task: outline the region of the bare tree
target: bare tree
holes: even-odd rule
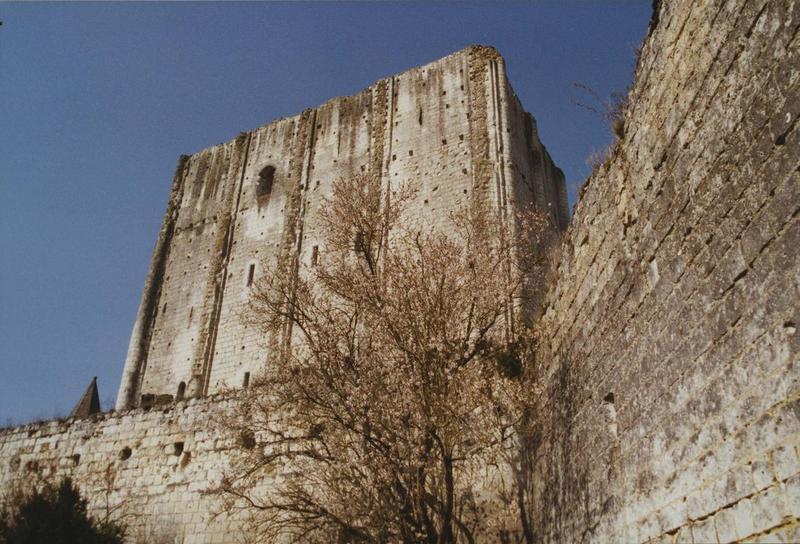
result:
[[[288,275],[273,267],[258,284],[245,318],[271,338],[292,337],[291,345],[273,341],[273,354],[265,369],[221,423],[237,437],[230,468],[216,491],[226,497],[227,509],[250,509],[257,537],[308,542],[474,542],[483,534],[514,541],[526,538],[519,516],[523,511],[508,462],[518,457],[515,429],[526,410],[525,398],[531,387],[527,353],[530,336],[524,327],[513,326],[515,310],[525,304],[524,297],[537,290],[533,280],[541,275],[540,252],[534,250],[552,229],[542,214],[504,219],[477,206],[453,214],[446,232],[412,229],[405,220],[414,192],[404,189],[389,193],[376,178],[359,176],[337,181],[321,210],[322,246],[315,263]]]

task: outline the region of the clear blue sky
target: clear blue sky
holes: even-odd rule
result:
[[[493,45],[505,56],[510,80],[525,107],[537,118],[542,139],[573,189],[587,177],[586,156],[612,141],[604,121],[573,103],[588,99],[573,84],[586,83],[603,96],[626,89],[631,82],[635,47],[645,37],[651,0],[635,2],[369,3],[158,3],[0,4],[0,217],[0,424],[67,414],[93,376],[97,375],[104,408],[115,396],[138,303],[178,157],[233,138],[240,132],[319,104],[332,97],[356,92],[378,79],[433,60],[473,43]]]

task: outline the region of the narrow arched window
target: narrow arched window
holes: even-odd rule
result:
[[[176,396],[176,400],[181,400],[184,398],[186,385],[185,382],[180,382],[178,388],[178,390]]]
[[[268,165],[261,170],[258,178],[256,190],[256,196],[260,199],[269,197],[272,191],[273,183],[274,183],[275,169],[272,165]]]

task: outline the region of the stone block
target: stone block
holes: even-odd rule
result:
[[[713,517],[709,517],[702,520],[693,522],[690,527],[693,540],[696,544],[703,543],[715,543],[719,542],[717,536],[716,529]]]
[[[792,525],[780,529],[775,533],[781,538],[781,542],[792,543],[800,542],[800,526],[796,520]]]
[[[782,487],[785,494],[785,500],[787,505],[789,506],[791,515],[796,519],[800,519],[800,475],[795,475],[787,480]]]
[[[775,485],[755,495],[751,498],[752,506],[752,518],[755,532],[765,532],[782,524],[784,517],[792,514],[782,488],[777,485]]]
[[[778,447],[770,453],[775,476],[778,481],[783,481],[800,472],[800,464],[795,447],[791,444]]]
[[[688,521],[687,502],[682,500],[675,501],[659,512],[659,523],[662,532],[667,533],[673,532],[678,528],[682,526]]]
[[[731,508],[723,508],[714,514],[713,518],[716,531],[717,538],[720,543],[734,542],[737,538],[737,534],[735,524],[734,514]]]
[[[694,540],[692,535],[691,528],[688,524],[679,529],[671,539],[671,542],[675,544],[693,544]]]
[[[753,483],[757,491],[760,491],[772,485],[775,481],[773,478],[773,471],[767,458],[765,457],[758,457],[760,458],[753,460],[750,466],[752,471]]]
[[[755,529],[752,517],[752,506],[749,499],[743,499],[735,504],[732,508],[733,515],[737,538],[743,540],[755,533]]]

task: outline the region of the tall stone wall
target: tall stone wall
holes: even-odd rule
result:
[[[0,489],[3,495],[17,485],[59,480],[63,476],[71,476],[89,502],[88,513],[102,520],[107,516],[127,526],[127,541],[139,543],[224,543],[245,541],[245,518],[217,515],[221,510],[217,497],[203,493],[218,482],[228,460],[228,453],[234,438],[222,436],[213,420],[228,408],[228,400],[209,397],[184,401],[158,410],[140,410],[102,415],[92,419],[44,422],[0,431]]]
[[[798,379],[800,252],[800,132],[796,126],[800,108],[800,3],[791,0],[663,1],[643,47],[624,120],[625,133],[609,160],[590,179],[577,205],[542,322],[548,340],[537,359],[547,388],[538,400],[540,427],[531,437],[534,490],[533,523],[540,540],[551,542],[731,541],[738,540],[800,541],[800,385]]]
[[[309,262],[315,251],[321,251],[318,212],[335,179],[367,171],[380,178],[387,190],[407,183],[419,191],[407,220],[426,227],[447,228],[448,212],[478,201],[504,211],[532,202],[549,211],[562,229],[568,220],[563,174],[557,169],[539,140],[534,120],[522,107],[506,79],[504,61],[494,49],[476,46],[465,49],[435,62],[380,81],[355,96],[335,98],[321,106],[275,122],[179,161],[172,193],[154,255],[131,340],[117,404],[120,409],[173,397],[206,395],[242,385],[267,362],[271,344],[239,319],[253,282],[273,263],[283,263],[288,274],[297,268],[289,263]]]

